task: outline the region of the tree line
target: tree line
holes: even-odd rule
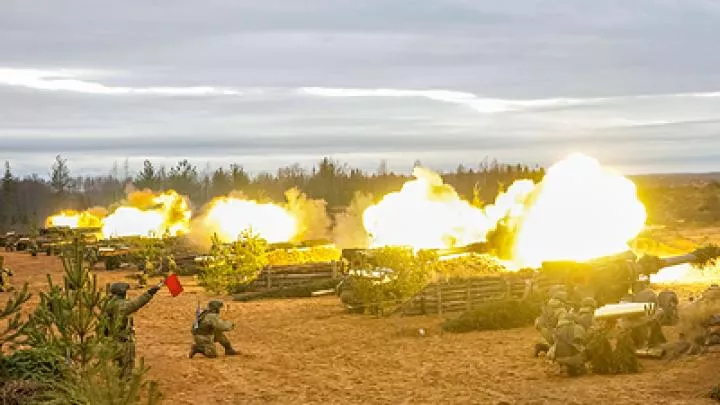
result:
[[[313,199],[326,200],[329,211],[336,212],[349,205],[356,192],[368,193],[378,198],[390,192],[399,190],[413,176],[392,172],[383,161],[375,172],[367,172],[326,157],[322,159],[309,170],[295,164],[279,168],[275,173],[263,172],[253,175],[237,163],[211,170],[201,170],[185,158],[170,168],[153,164],[150,160],[145,160],[142,169],[132,174],[126,166],[123,174],[116,163],[107,175],[73,176],[68,160],[58,155],[51,167],[49,179],[35,174],[19,178],[13,174],[10,162],[6,162],[0,192],[0,230],[26,230],[32,226],[42,226],[46,217],[61,209],[84,209],[95,206],[107,207],[123,199],[129,190],[148,188],[157,191],[172,189],[188,197],[195,208],[199,208],[215,197],[225,195],[233,191],[240,191],[249,198],[265,201],[283,202],[285,190],[296,187]],[[462,197],[475,203],[492,202],[499,191],[518,179],[540,180],[545,174],[543,167],[535,166],[502,164],[495,160],[486,159],[474,168],[459,165],[455,171],[442,173],[443,180],[454,187]]]

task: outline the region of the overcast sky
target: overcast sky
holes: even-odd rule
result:
[[[270,170],[297,162],[307,167],[325,155],[373,171],[384,158],[392,170],[407,171],[416,159],[435,169],[453,169],[460,163],[474,167],[487,156],[504,161],[547,165],[573,151],[582,151],[626,172],[720,171],[720,2],[695,0],[510,1],[484,2],[473,0],[300,0],[110,1],[2,0],[0,8],[0,160],[9,160],[18,174],[47,174],[56,154],[65,155],[74,174],[108,173],[114,161],[128,159],[132,170],[138,169],[145,158],[167,165],[186,157],[203,169],[238,162],[252,171]]]

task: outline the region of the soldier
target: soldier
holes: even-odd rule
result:
[[[9,269],[4,267],[4,256],[0,256],[0,292],[11,291],[12,288],[9,282],[9,277],[14,276],[13,272]]]
[[[577,323],[581,325],[588,332],[593,324],[594,316],[594,312],[597,306],[596,301],[591,297],[585,297],[581,302],[581,306],[576,317]]]
[[[154,270],[154,266],[152,262],[149,257],[146,257],[143,269],[141,269],[138,275],[138,283],[140,287],[146,286],[149,280],[149,276]]]
[[[586,344],[587,336],[584,328],[575,321],[563,311],[559,311],[558,320],[554,335],[554,344],[549,353],[549,358],[566,367],[567,371],[570,376],[576,376],[586,373],[585,361],[586,363]]]
[[[634,293],[633,296],[632,301],[638,303],[651,303],[657,306],[658,302],[657,294],[650,288],[649,283],[643,282],[636,282],[633,288]]]
[[[130,287],[127,283],[121,282],[111,284],[110,289],[111,297],[106,308],[106,315],[113,328],[116,328],[117,333],[116,338],[120,346],[120,350],[115,359],[121,370],[121,375],[125,377],[129,376],[133,369],[135,364],[135,357],[134,326],[132,314],[144,306],[150,301],[160,288],[160,285],[153,286],[140,296],[130,300],[126,298],[126,293]],[[106,331],[106,336],[110,335],[109,327]]]
[[[233,322],[220,319],[219,314],[220,310],[223,305],[223,301],[213,300],[208,303],[208,308],[202,311],[197,317],[193,326],[192,331],[194,343],[191,347],[189,357],[192,358],[196,354],[202,354],[209,358],[213,358],[217,357],[216,342],[223,346],[226,355],[237,355],[241,353],[233,349],[231,344],[224,333],[234,328]]]
[[[547,352],[554,342],[554,330],[557,324],[558,316],[561,312],[567,311],[567,294],[562,286],[554,286],[549,289],[550,298],[547,303],[543,306],[542,313],[535,321],[535,326],[544,339],[544,343],[538,343],[535,347],[535,358],[542,352]]]
[[[167,258],[168,264],[168,270],[170,274],[172,274],[176,273],[177,267],[174,257],[171,253]]]
[[[38,246],[37,242],[35,238],[33,238],[30,243],[29,249],[32,257],[37,257],[38,253]]]

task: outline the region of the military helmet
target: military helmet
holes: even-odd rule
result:
[[[597,307],[597,303],[594,298],[590,297],[586,297],[582,299],[581,304],[582,307],[590,307],[595,308]]]
[[[129,289],[130,287],[128,283],[122,282],[115,282],[117,283],[113,283],[110,287],[109,292],[114,295],[124,297],[126,293]]]
[[[568,297],[567,291],[558,289],[558,290],[553,291],[551,294],[551,298],[552,298],[563,301],[567,301]]]
[[[567,322],[571,321],[571,318],[569,313],[564,309],[557,309],[555,313],[558,323],[558,324]]]
[[[212,311],[219,312],[219,311],[223,305],[224,305],[222,301],[216,300],[212,300],[208,302],[208,309]]]
[[[561,300],[556,298],[552,298],[547,303],[550,308],[554,310],[560,308],[565,308],[565,304]]]

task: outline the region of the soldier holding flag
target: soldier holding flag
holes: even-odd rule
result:
[[[105,313],[110,323],[105,334],[109,336],[112,329],[115,333],[116,342],[120,345],[120,350],[115,359],[121,370],[121,376],[125,378],[129,377],[135,365],[135,332],[132,314],[149,303],[162,286],[166,285],[174,298],[184,290],[176,275],[171,275],[160,283],[150,288],[143,294],[133,299],[129,299],[125,296],[130,288],[129,284],[123,282],[113,283],[109,290],[111,296],[106,308]]]

